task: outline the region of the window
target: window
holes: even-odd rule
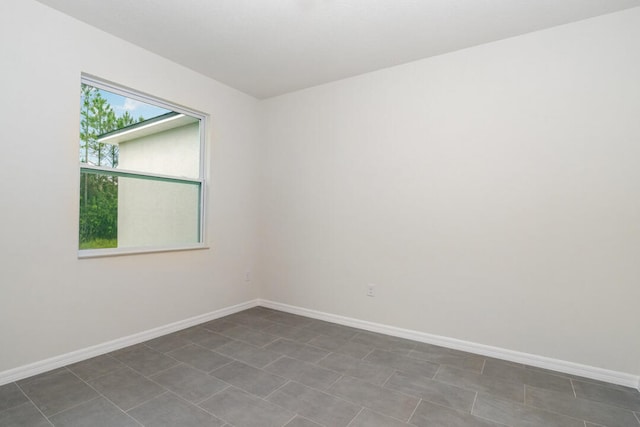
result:
[[[79,253],[81,257],[195,248],[203,247],[203,214],[204,200],[203,160],[205,115],[89,77],[83,76],[81,83],[79,143],[80,176],[79,241]]]

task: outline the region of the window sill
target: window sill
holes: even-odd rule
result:
[[[211,248],[207,245],[201,244],[196,245],[182,246],[155,248],[124,248],[102,249],[87,249],[78,251],[78,259],[82,259],[133,255],[168,252],[188,251],[199,250],[207,250]]]

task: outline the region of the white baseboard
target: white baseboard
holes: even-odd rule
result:
[[[559,372],[625,386],[640,389],[640,376],[590,366],[542,356],[450,338],[361,320],[280,303],[267,300],[258,300],[261,306],[343,325],[440,346],[473,353]]]
[[[70,364],[84,360],[139,343],[202,323],[248,309],[259,305],[259,300],[252,300],[243,303],[217,310],[159,327],[75,351],[26,365],[5,371],[0,372],[0,385],[23,379],[35,375]]]
[[[2,385],[97,356],[183,329],[257,306],[262,306],[290,313],[375,332],[441,346],[551,370],[635,388],[640,391],[640,376],[590,366],[476,343],[386,325],[280,303],[267,300],[256,299],[235,305],[114,340],[5,371],[0,372],[0,385]]]

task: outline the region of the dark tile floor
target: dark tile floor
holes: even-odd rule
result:
[[[464,426],[559,427],[640,427],[640,393],[636,390],[333,324],[258,307],[118,351],[0,387],[0,426],[151,426],[324,427],[429,426],[454,427]]]

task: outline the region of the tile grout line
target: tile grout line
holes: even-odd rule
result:
[[[54,426],[52,422],[49,419],[40,409],[26,393],[22,388],[17,382],[13,383],[18,387],[21,392],[44,418],[51,426]]]
[[[208,396],[196,402],[193,402],[192,404],[202,409],[205,409],[199,406],[199,405],[210,399],[216,395],[225,391],[233,386],[223,381],[226,385],[227,386],[220,390],[215,392]]]
[[[577,398],[576,389],[575,391],[575,386],[572,379],[569,379],[570,383],[571,384],[574,397],[575,398]]]
[[[128,414],[128,412],[136,409],[157,398],[165,395],[166,394],[170,394],[173,392],[169,392],[171,391],[164,389],[166,390],[162,393],[146,400],[130,408],[126,411],[123,411]]]
[[[220,420],[224,423],[223,426],[232,426],[234,425],[227,420],[217,415],[205,408],[199,405],[194,405],[198,408],[209,414],[215,418]],[[226,390],[231,387],[229,387],[216,393],[209,397],[210,398]]]
[[[131,416],[118,405],[90,384],[86,381],[81,378],[70,369],[68,367],[69,372],[93,390],[100,396],[106,400],[119,410],[129,418],[134,420],[137,424],[142,425],[138,420]],[[116,372],[121,370],[125,368],[120,368],[111,372]],[[129,367],[124,363],[123,362],[124,367]],[[96,378],[101,378],[100,376]],[[116,359],[121,363],[118,359]],[[109,374],[104,374],[107,375]]]
[[[480,373],[480,375],[483,375],[487,360],[486,358],[483,359],[483,363]]]
[[[100,394],[90,399],[77,403],[59,411],[49,415],[49,417],[53,417],[64,412],[68,410],[74,409],[86,403],[89,403],[102,397],[104,397]]]
[[[316,364],[321,367],[323,366],[318,364],[321,362],[330,356],[331,355],[336,353],[332,351],[326,355],[322,357],[322,358],[315,362],[313,363]],[[326,349],[325,351],[327,351]]]
[[[381,387],[386,388],[387,388],[386,386],[387,384],[394,375],[398,372],[397,370],[393,370],[393,371],[388,377],[382,384]]]
[[[294,412],[294,414],[291,419],[290,419],[283,424],[282,427],[285,427],[298,416],[297,413]]]
[[[438,364],[438,366],[435,372],[431,378],[432,380],[436,380],[437,382],[436,377],[440,370],[442,366],[442,364]]]
[[[361,406],[361,408],[359,412],[355,415],[347,425],[346,427],[350,427],[358,416],[365,410],[365,407],[363,406]]]
[[[278,391],[280,390],[293,381],[285,377],[286,381],[287,380],[284,384],[279,387],[278,387],[264,397],[264,400],[266,400]]]
[[[470,412],[471,415],[473,415],[473,413],[478,396],[479,393],[476,390],[474,398]]]
[[[326,389],[327,394],[329,394],[328,392],[331,388],[332,387],[336,384],[342,379],[344,378],[344,375],[339,373],[339,377],[330,384]]]
[[[418,402],[412,413],[411,413],[406,422],[407,424],[410,423],[411,420],[415,414],[418,408],[424,401],[421,397],[418,401]]]
[[[554,414],[569,418],[578,419],[573,416],[547,408],[531,404],[530,407]],[[587,399],[580,398],[576,398],[576,400],[587,402],[596,403],[620,411],[624,411],[625,409],[612,405],[602,402],[598,402]],[[594,421],[587,421],[590,423],[602,427]],[[632,413],[633,415],[633,411],[625,410]],[[548,391],[543,389],[539,389],[543,391]],[[534,388],[536,387],[531,387]],[[582,420],[585,421],[587,420]]]
[[[279,357],[271,362],[270,362],[262,367],[263,368],[257,368],[266,371],[266,368],[280,360],[286,357],[290,357],[285,355],[280,355],[280,357]],[[243,363],[245,362],[239,361]],[[249,365],[249,364],[247,362],[247,365]],[[297,360],[299,359],[294,359]],[[250,365],[252,366],[254,365]],[[269,372],[268,370],[267,372]]]

